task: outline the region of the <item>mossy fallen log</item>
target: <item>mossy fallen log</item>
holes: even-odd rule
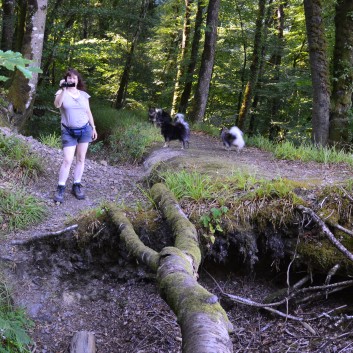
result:
[[[145,264],[154,271],[157,271],[159,262],[159,254],[152,249],[144,245],[143,243],[136,234],[131,224],[123,212],[120,211],[116,205],[112,204],[109,207],[109,214],[111,219],[115,225],[118,229],[120,237],[124,242],[130,254]]]
[[[161,296],[175,313],[182,332],[182,352],[187,353],[212,353],[217,352],[228,353],[233,352],[232,343],[229,336],[232,326],[217,297],[198,284],[196,279],[201,257],[196,230],[194,226],[187,218],[173,196],[163,184],[157,184],[152,188],[154,201],[161,209],[175,236],[175,247],[166,247],[159,253],[147,247],[140,241],[128,219],[113,204],[109,208],[109,216],[117,228],[130,254],[141,260],[157,273],[157,280]]]
[[[163,214],[167,222],[171,228],[175,237],[175,247],[176,247],[186,254],[191,257],[194,270],[196,273],[201,261],[201,253],[198,240],[198,236],[196,228],[188,219],[175,198],[172,192],[162,183],[156,183],[151,189],[151,194],[154,201]]]

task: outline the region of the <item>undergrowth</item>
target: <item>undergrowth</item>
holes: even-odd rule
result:
[[[10,294],[7,285],[0,277],[0,353],[30,353],[29,345],[31,344],[31,340],[26,331],[29,327],[30,328],[33,324],[26,316],[23,310],[14,308],[11,302]]]
[[[43,203],[39,201],[33,196],[26,194],[24,190],[15,191],[13,190],[0,189],[0,222],[1,226],[0,230],[0,234],[9,231],[26,228],[30,225],[40,222],[46,216],[46,208]]]
[[[43,170],[43,166],[41,161],[39,157],[32,153],[29,148],[24,142],[17,138],[12,136],[8,137],[4,136],[0,134],[0,172],[4,173],[10,171],[14,175],[19,176],[24,179],[26,178],[33,179],[37,178]]]

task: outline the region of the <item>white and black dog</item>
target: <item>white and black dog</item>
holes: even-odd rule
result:
[[[160,108],[150,107],[148,111],[149,122],[150,121],[156,127],[161,127],[163,121],[164,122],[172,122],[172,119],[169,113],[166,111]]]
[[[223,144],[227,150],[230,150],[232,145],[236,146],[238,152],[239,151],[245,146],[245,143],[243,137],[243,133],[238,127],[234,126],[229,129],[225,127],[222,128],[221,133],[221,139],[223,143]]]
[[[167,121],[163,121],[161,125],[161,133],[165,140],[165,144],[164,147],[169,147],[169,142],[172,140],[178,140],[182,143],[182,148],[189,147],[190,130],[189,125],[185,120],[184,114],[178,113],[175,116],[175,122],[173,123]]]

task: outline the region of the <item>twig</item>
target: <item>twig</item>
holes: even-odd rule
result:
[[[334,223],[333,223],[329,221],[328,223],[333,227],[334,227],[343,232],[353,237],[353,231],[349,230],[338,224]]]
[[[330,283],[332,276],[336,274],[336,272],[340,269],[341,265],[340,264],[336,264],[336,265],[332,267],[328,273],[326,278],[325,281],[325,285],[328,285]]]
[[[334,246],[346,256],[349,260],[353,261],[353,254],[338,241],[326,225],[321,219],[312,209],[300,205],[296,207],[299,210],[303,213],[308,214],[311,216],[314,221],[318,224],[322,231]]]
[[[294,316],[290,314],[282,312],[271,307],[277,306],[287,302],[296,295],[300,292],[304,292],[308,290],[323,289],[330,288],[334,288],[333,291],[336,291],[344,288],[337,288],[343,285],[347,287],[347,284],[353,285],[353,280],[349,281],[344,281],[342,282],[324,286],[318,286],[306,288],[300,290],[283,299],[282,301],[274,303],[266,304],[259,303],[246,298],[241,297],[236,295],[225,293],[213,276],[205,270],[205,271],[211,278],[214,281],[221,292],[221,294],[236,302],[250,306],[260,308],[271,312],[285,318],[300,322],[316,320],[324,316],[329,317],[329,313],[342,308],[346,307],[348,305],[339,306],[341,307],[333,309],[330,311],[326,312],[314,317],[305,319],[301,317]]]
[[[340,187],[340,188],[348,199],[352,202],[353,202],[353,199],[343,187]]]

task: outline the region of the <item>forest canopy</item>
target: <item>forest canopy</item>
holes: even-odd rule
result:
[[[18,1],[2,1],[1,24],[1,50],[19,52],[43,71],[31,81],[26,77],[23,83],[15,73],[6,83],[4,91],[13,107],[11,123],[21,129],[32,114],[35,107],[49,105],[65,70],[71,66],[80,71],[85,79],[91,95],[118,109],[155,106],[164,108],[172,112],[185,112],[190,120],[217,126],[226,125],[237,125],[250,135],[260,134],[276,141],[285,138],[298,144],[311,139],[315,143],[337,145],[350,148],[351,143],[352,49],[352,16],[353,6],[349,0],[333,1],[307,0],[303,1],[257,0],[246,1],[223,0],[197,0],[175,1],[141,0],[137,1],[105,0],[100,1],[56,0]]]

